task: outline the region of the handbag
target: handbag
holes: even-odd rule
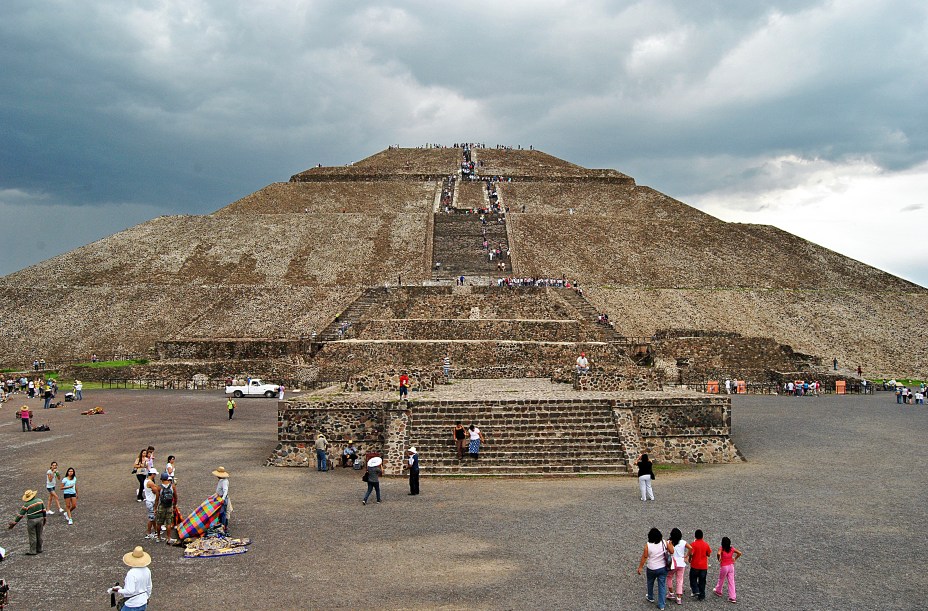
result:
[[[363,482],[369,482],[369,474],[366,470],[361,479],[362,479]]]
[[[667,571],[671,571],[674,570],[674,560],[673,555],[667,550],[666,541],[664,544],[664,558],[666,566]]]

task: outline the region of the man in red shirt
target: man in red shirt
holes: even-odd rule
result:
[[[404,400],[404,397],[408,402],[408,390],[410,383],[409,377],[405,371],[400,374],[399,380],[399,400]]]
[[[691,596],[700,600],[705,600],[706,581],[708,568],[708,560],[711,554],[711,548],[703,539],[703,531],[698,528],[695,532],[695,539],[691,545],[689,553],[687,558],[684,558],[690,567],[689,579],[692,593]]]

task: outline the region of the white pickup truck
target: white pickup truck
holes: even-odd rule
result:
[[[245,385],[230,385],[225,387],[225,394],[238,398],[245,396],[263,396],[269,398],[273,398],[278,395],[279,385],[265,383],[261,380],[256,378],[251,378],[249,382]]]

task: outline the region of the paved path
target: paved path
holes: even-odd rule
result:
[[[45,555],[24,557],[25,525],[0,533],[0,544],[13,552],[0,566],[0,577],[11,582],[16,609],[99,609],[109,605],[104,589],[126,574],[119,557],[143,540],[144,510],[135,500],[131,464],[140,447],[153,443],[160,464],[168,453],[177,455],[180,501],[187,510],[215,489],[215,479],[208,472],[221,464],[232,472],[233,532],[256,540],[250,552],[240,557],[184,561],[176,548],[154,547],[155,609],[244,608],[654,609],[644,601],[644,579],[633,573],[648,527],[679,527],[688,535],[701,526],[713,548],[724,534],[747,554],[737,567],[741,609],[924,609],[928,578],[920,566],[928,500],[927,408],[897,406],[890,395],[808,398],[734,397],[734,436],[748,463],[658,473],[655,504],[637,501],[635,479],[619,477],[522,480],[498,479],[426,479],[420,497],[408,497],[404,480],[387,480],[384,504],[361,506],[362,485],[356,472],[262,468],[274,443],[276,400],[241,400],[232,423],[226,419],[223,399],[218,393],[95,391],[78,407],[105,406],[106,416],[79,416],[75,407],[43,412],[38,401],[31,402],[40,422],[49,422],[55,440],[25,445],[43,435],[0,427],[0,517],[4,523],[18,509],[22,489],[40,487],[49,460],[76,467],[80,484],[79,507],[71,528],[57,515],[50,518]],[[713,599],[700,604],[687,600],[683,608],[722,608],[730,605]],[[0,414],[10,420],[16,403],[6,403]]]

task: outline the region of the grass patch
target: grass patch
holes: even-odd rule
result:
[[[672,472],[686,470],[690,468],[690,465],[680,464],[669,464],[657,463],[652,465],[653,470],[657,471],[666,472]]]
[[[926,382],[924,380],[901,378],[895,378],[895,381],[899,384],[909,387],[918,386]],[[869,383],[879,385],[889,381],[894,378],[885,379],[879,378],[881,379],[875,379],[869,380]]]
[[[150,361],[147,359],[130,359],[126,360],[122,360],[104,361],[92,362],[78,363],[74,365],[75,367],[90,368],[111,368],[128,367],[136,365],[146,365]]]

